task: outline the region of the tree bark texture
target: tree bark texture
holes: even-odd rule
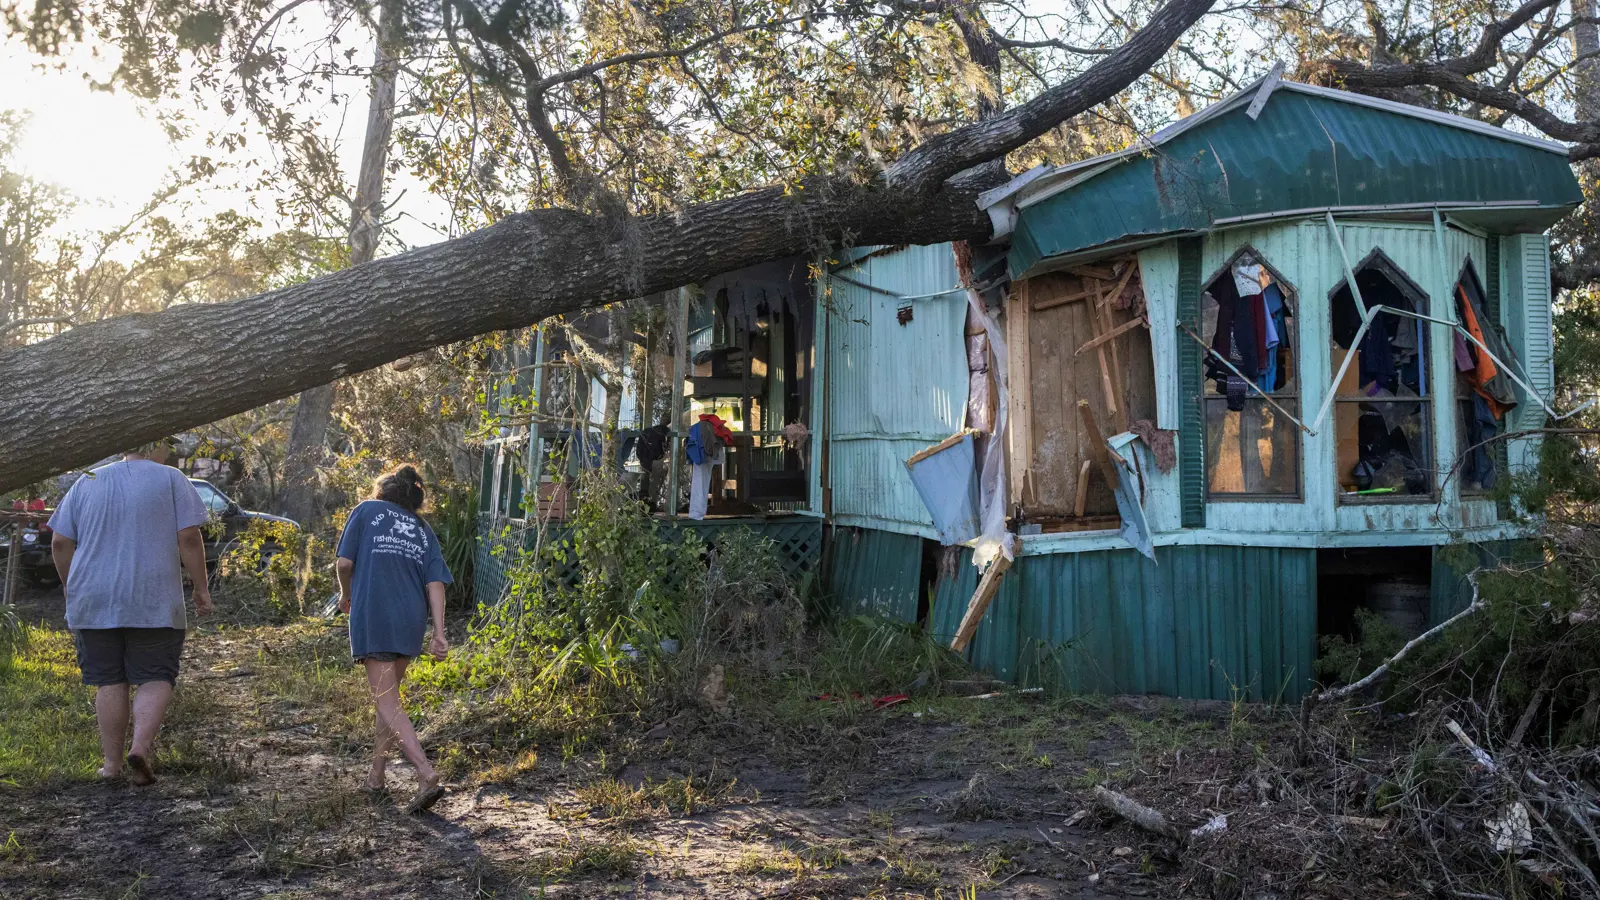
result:
[[[1594,0],[1571,0],[1571,16],[1574,22],[1572,29],[1572,38],[1575,62],[1573,66],[1575,93],[1575,110],[1577,120],[1593,121],[1600,118],[1600,25],[1594,21],[1596,9]]]
[[[521,328],[555,315],[692,284],[721,273],[825,246],[986,241],[991,233],[987,217],[974,201],[993,178],[944,180],[1001,155],[1114,95],[1148,69],[1215,0],[1170,0],[1135,37],[1076,78],[1050,89],[1035,100],[924,143],[872,184],[822,178],[636,219],[600,218],[556,208],[520,213],[464,237],[355,266],[310,282],[231,302],[173,307],[159,313],[127,315],[73,329],[58,337],[0,355],[0,381],[9,389],[0,399],[0,491],[22,486],[130,445],[218,419],[433,347],[497,330]]]
[[[394,3],[385,3],[380,9],[366,129],[349,234],[350,265],[355,265],[373,260],[382,232],[384,182],[392,138],[398,66],[396,52],[401,36],[401,14]],[[283,515],[308,525],[317,515],[318,469],[322,462],[334,404],[334,384],[326,383],[302,391],[291,427],[285,459],[283,489],[279,506]]]

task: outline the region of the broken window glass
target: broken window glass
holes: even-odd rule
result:
[[[1206,477],[1207,494],[1212,497],[1297,497],[1300,492],[1300,432],[1292,417],[1299,417],[1299,387],[1296,375],[1295,291],[1250,247],[1239,251],[1208,284],[1202,298],[1202,331],[1214,354],[1207,354],[1205,376],[1213,386],[1204,398]]]
[[[1431,400],[1427,374],[1427,322],[1382,310],[1372,312],[1370,326],[1354,348],[1362,317],[1348,284],[1342,281],[1332,296],[1332,366],[1336,373],[1348,354],[1355,354],[1335,390],[1336,465],[1341,501],[1354,502],[1430,495],[1434,489]],[[1356,268],[1357,285],[1367,309],[1382,306],[1426,315],[1427,297],[1388,257],[1376,250]]]

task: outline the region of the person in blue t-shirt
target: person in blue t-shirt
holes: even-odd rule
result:
[[[360,503],[350,515],[338,545],[339,609],[350,614],[349,629],[352,657],[365,666],[376,709],[376,745],[372,769],[366,781],[368,789],[381,792],[385,788],[387,755],[395,742],[414,767],[420,784],[406,811],[416,813],[431,807],[444,794],[440,777],[430,763],[399,700],[399,686],[410,661],[421,653],[424,632],[431,616],[432,629],[428,650],[435,659],[443,659],[450,648],[444,630],[445,585],[453,582],[433,530],[418,514],[424,502],[423,482],[414,467],[403,466],[375,481],[373,498]]]

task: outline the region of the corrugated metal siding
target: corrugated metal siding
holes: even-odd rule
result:
[[[1024,274],[1041,260],[1134,236],[1208,229],[1219,218],[1328,207],[1430,203],[1532,202],[1565,209],[1581,201],[1581,194],[1564,155],[1483,134],[1324,97],[1279,90],[1253,123],[1240,108],[1189,130],[1163,145],[1160,152],[1131,158],[1078,185],[1021,210],[1011,250],[1011,271]],[[1523,213],[1532,227],[1543,228],[1564,214],[1561,210]]]
[[[836,610],[844,615],[874,615],[911,623],[917,619],[922,559],[922,538],[870,528],[833,527],[829,529],[826,555],[827,586]]]
[[[964,349],[965,295],[961,293],[911,301],[913,320],[902,326],[896,318],[903,301],[829,277],[828,334],[829,478],[835,515],[894,525],[898,529],[934,537],[931,520],[905,469],[903,460],[963,427],[968,379]],[[959,285],[950,244],[914,247],[871,257],[840,273],[852,280],[903,296],[921,296],[949,290]]]
[[[1203,528],[1206,524],[1204,485],[1203,413],[1200,398],[1203,387],[1201,365],[1203,350],[1192,338],[1180,331],[1178,339],[1180,423],[1177,449],[1180,463],[1181,525],[1186,528]],[[1200,311],[1202,239],[1197,238],[1178,240],[1177,315],[1179,325],[1186,325],[1197,334],[1201,333]]]
[[[1006,577],[967,654],[974,664],[1009,680],[1029,684],[1049,682],[1070,690],[1111,693],[1151,693],[1209,699],[1297,700],[1309,684],[1315,656],[1316,601],[1315,550],[1244,547],[1189,546],[1157,548],[1158,566],[1131,549],[1021,557]],[[934,600],[932,633],[947,637],[955,631],[976,584],[975,570],[963,559],[952,576],[939,580]]]

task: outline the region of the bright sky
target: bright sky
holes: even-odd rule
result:
[[[94,91],[82,73],[103,77],[111,67],[83,51],[66,58],[66,71],[40,70],[37,58],[13,41],[0,43],[0,110],[25,110],[30,114],[14,165],[35,178],[62,186],[82,201],[67,229],[105,231],[125,223],[191,155],[207,153],[198,137],[188,146],[174,146],[154,117],[145,114],[139,102],[123,92]],[[445,204],[430,196],[417,180],[403,172],[389,178],[387,196],[400,199],[389,215],[404,214],[392,226],[393,234],[410,247],[439,241],[441,234],[424,223],[442,226],[448,213]],[[200,217],[231,208],[261,221],[269,230],[277,227],[273,196],[252,195],[234,188],[216,187],[184,196],[181,212]],[[330,111],[327,137],[336,144],[348,184],[355,180],[365,119],[365,83],[339,84],[340,91],[354,94],[351,114]],[[198,133],[221,122],[220,114],[200,114]]]

